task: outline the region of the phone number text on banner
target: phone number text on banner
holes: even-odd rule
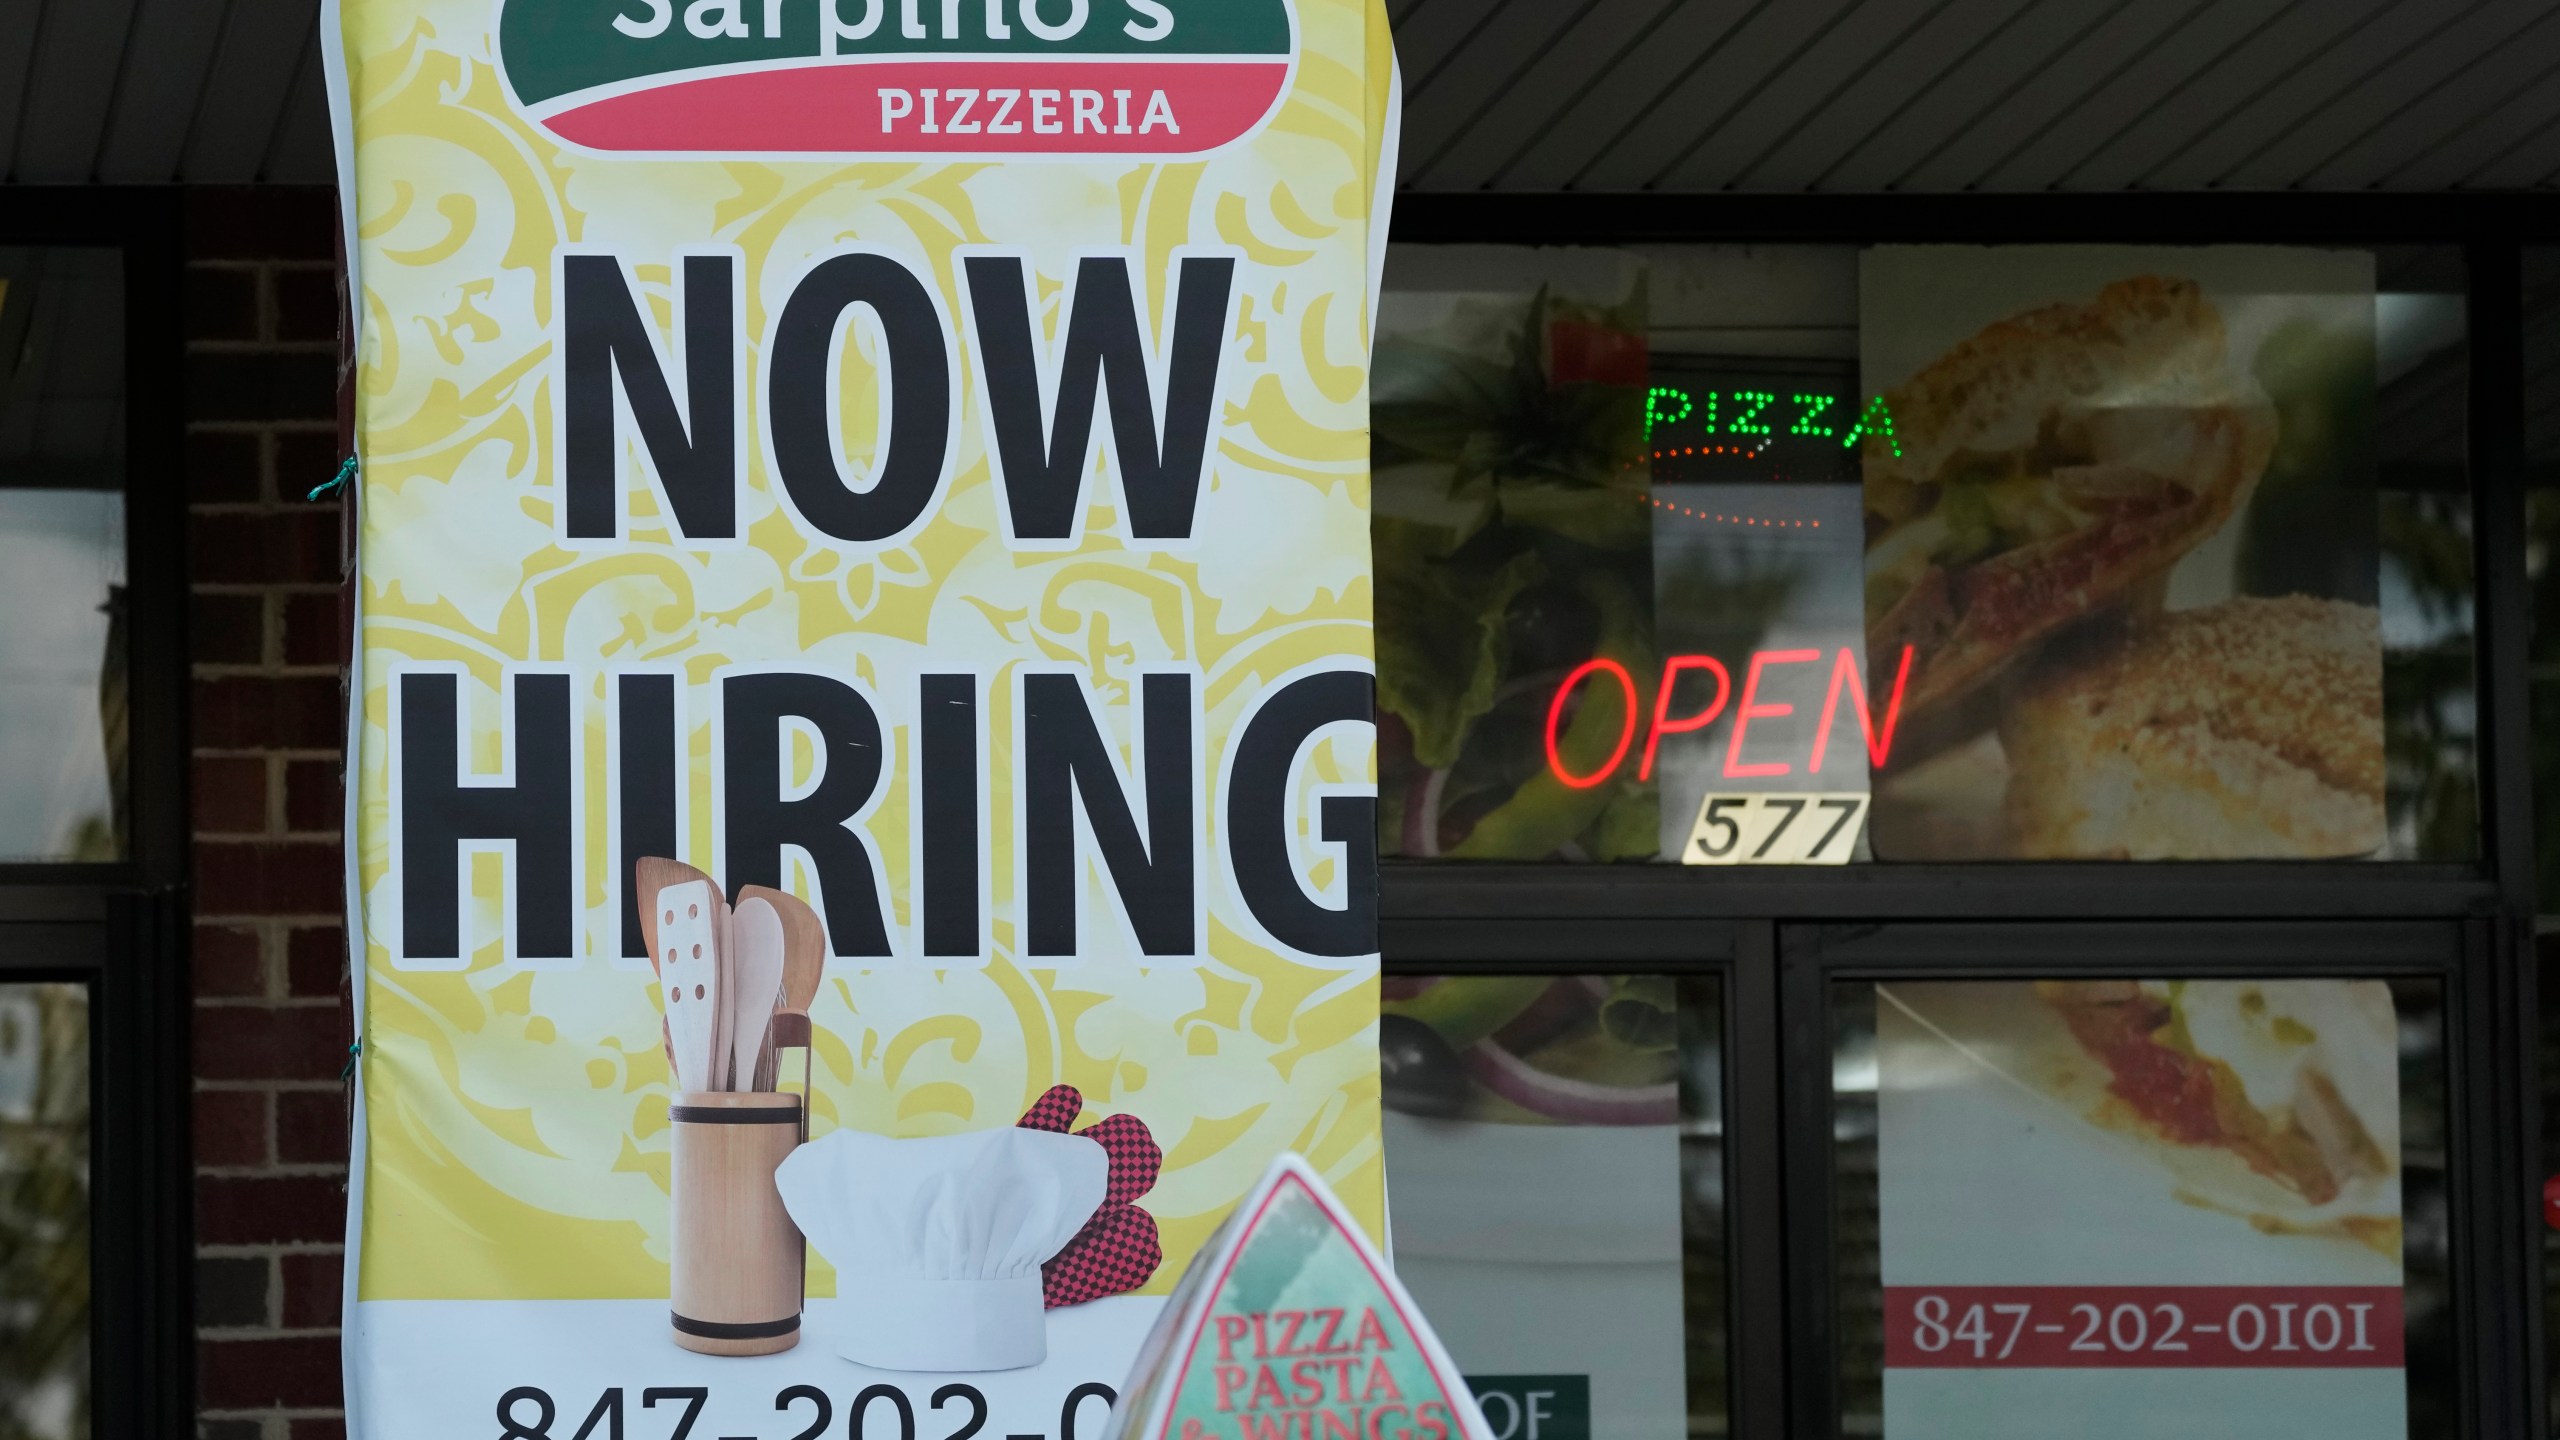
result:
[[[2385,1286],[1889,1286],[1885,1290],[1887,1368],[1987,1368],[2398,1368],[2403,1364],[2402,1291]]]

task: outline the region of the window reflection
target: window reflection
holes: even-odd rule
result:
[[[0,860],[105,861],[122,854],[122,776],[127,722],[123,670],[123,503],[114,491],[0,489],[0,609],[12,618],[0,631]]]
[[[0,1436],[12,1440],[69,1440],[89,1434],[89,1085],[87,991],[66,984],[0,984]]]
[[[2525,250],[2524,291],[2525,436],[2528,464],[2526,559],[2531,611],[2530,687],[2536,792],[2534,810],[2541,837],[2536,849],[2542,912],[2560,912],[2560,248],[2539,245]]]
[[[2523,334],[2525,438],[2528,466],[2526,562],[2530,602],[2529,700],[2531,704],[2538,908],[2545,917],[2560,911],[2560,248],[2539,245],[2525,250]],[[2545,1175],[2560,1174],[2560,996],[2544,988],[2539,1047],[2542,1090],[2540,1153]],[[2560,1228],[2546,1224],[2539,1233],[2545,1278],[2543,1298],[2546,1374],[2560,1376],[2560,1253]],[[2560,955],[2560,939],[2545,921],[2536,951],[2547,972]],[[2550,1390],[2546,1433],[2560,1433],[2560,1385]]]
[[[2382,291],[2377,298],[2378,409],[2373,438],[2379,455],[2381,579],[2390,834],[2387,856],[2464,861],[2479,854],[2473,626],[2474,566],[2466,433],[2469,380],[2464,277],[2458,253],[2438,247],[2384,247],[2376,250]]]
[[[0,611],[10,618],[0,629],[0,862],[114,860],[125,852],[127,730],[121,256],[110,250],[0,247]]]

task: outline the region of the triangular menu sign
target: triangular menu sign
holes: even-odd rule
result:
[[[1276,1163],[1190,1264],[1141,1350],[1113,1413],[1111,1440],[1489,1440],[1490,1432],[1453,1362],[1408,1294],[1330,1189],[1299,1156],[1286,1153]]]

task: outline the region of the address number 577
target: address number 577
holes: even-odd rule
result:
[[[1702,801],[1681,856],[1684,863],[1699,865],[1769,864],[1844,864],[1851,858],[1870,797],[1863,793],[1707,795]]]

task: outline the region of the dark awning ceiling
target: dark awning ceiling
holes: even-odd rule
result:
[[[2560,165],[2560,10],[2543,0],[1393,0],[1408,82],[1405,181],[1415,189],[1873,191],[2202,189],[2413,190],[2549,186]]]
[[[1402,173],[1420,190],[1901,191],[2199,189],[2403,190],[2552,188],[2560,168],[2560,9],[2546,0],[1391,0],[1409,90]],[[0,156],[16,182],[327,182],[331,173],[312,0],[15,0],[35,21],[0,26]]]

